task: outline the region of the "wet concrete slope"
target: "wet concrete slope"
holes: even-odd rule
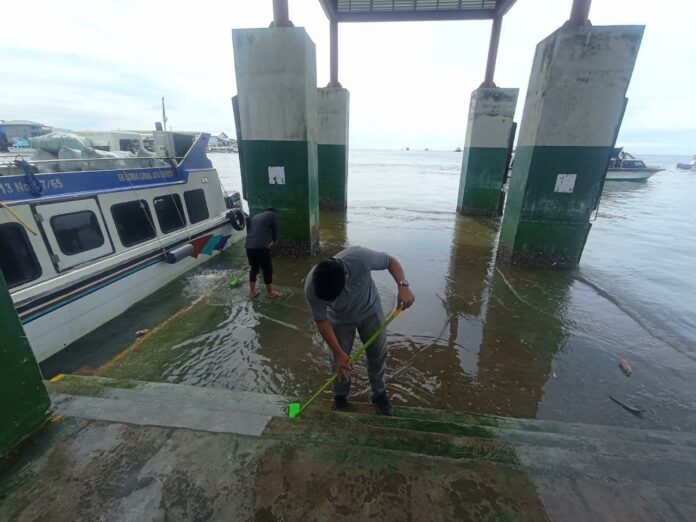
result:
[[[310,520],[321,519],[344,520],[487,520],[693,520],[696,515],[696,439],[693,434],[510,418],[401,407],[394,418],[378,417],[369,406],[357,404],[352,412],[344,414],[331,413],[325,404],[316,405],[303,419],[286,419],[284,397],[178,385],[87,377],[67,377],[49,386],[58,416],[13,462],[6,463],[0,478],[0,518],[10,520]]]

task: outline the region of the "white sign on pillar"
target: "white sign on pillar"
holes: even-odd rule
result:
[[[554,192],[559,193],[573,193],[577,174],[558,174],[557,177]]]
[[[269,184],[273,184],[284,185],[285,183],[285,171],[283,166],[269,166],[268,168]]]

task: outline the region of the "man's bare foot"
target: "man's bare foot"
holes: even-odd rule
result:
[[[250,292],[249,297],[252,300],[256,298],[260,295],[260,291],[256,290],[258,291],[252,292]]]
[[[273,291],[268,293],[268,297],[272,299],[274,298],[281,297],[283,294],[281,292],[275,291]]]

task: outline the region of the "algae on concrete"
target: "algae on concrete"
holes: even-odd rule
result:
[[[164,376],[168,364],[176,359],[178,352],[186,349],[182,344],[189,340],[192,332],[201,333],[209,324],[218,324],[225,319],[224,311],[221,307],[209,304],[205,296],[198,299],[144,336],[111,361],[100,368],[96,374],[103,377],[131,379],[158,382],[167,380]]]

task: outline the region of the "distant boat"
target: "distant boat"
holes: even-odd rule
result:
[[[696,155],[694,155],[692,159],[691,163],[678,163],[677,165],[677,169],[684,170],[696,171]]]
[[[453,151],[456,152],[462,152],[462,149],[459,147],[458,147]]]
[[[656,173],[665,169],[655,166],[648,166],[641,160],[624,151],[623,148],[616,148],[613,152],[609,164],[606,179],[610,181],[641,181],[649,178]]]
[[[424,151],[429,151],[429,149],[427,148],[425,148]]]
[[[410,147],[409,149],[408,145],[405,149],[406,151],[410,151]]]

